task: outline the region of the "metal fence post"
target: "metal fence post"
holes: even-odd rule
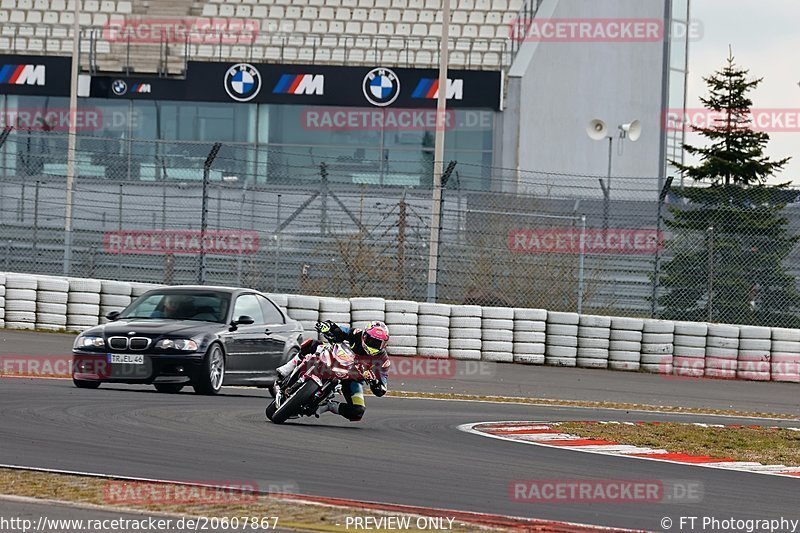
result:
[[[208,222],[208,191],[211,165],[217,156],[222,144],[218,142],[213,144],[208,156],[204,163],[203,176],[202,193],[200,249],[199,253],[198,284],[203,285],[206,279],[206,267],[205,238]]]
[[[578,314],[582,313],[582,309],[585,277],[584,273],[585,261],[586,229],[586,216],[582,214],[580,218],[581,222],[580,246],[578,281],[577,298],[577,312]]]
[[[123,226],[123,189],[124,185],[120,183],[119,187],[118,204],[118,227],[119,235],[122,236]],[[117,256],[117,280],[122,279],[122,260],[123,254],[119,253]]]
[[[38,218],[39,203],[40,181],[37,180],[35,183],[34,206],[34,210],[33,239],[33,251],[34,267],[38,267],[38,227],[39,223]]]
[[[707,311],[707,322],[713,322],[713,309],[714,269],[714,227],[710,226],[707,230]]]

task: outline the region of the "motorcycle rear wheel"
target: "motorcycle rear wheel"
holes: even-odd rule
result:
[[[318,391],[319,387],[313,380],[309,380],[302,385],[294,394],[284,400],[278,409],[274,409],[274,400],[267,408],[266,413],[268,418],[274,423],[281,424],[294,415],[299,414],[300,410],[306,403]],[[270,407],[272,407],[272,415],[270,418]]]

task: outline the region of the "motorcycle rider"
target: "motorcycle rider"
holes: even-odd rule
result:
[[[370,322],[364,329],[354,329],[342,327],[331,321],[317,323],[317,330],[326,335],[337,343],[347,343],[356,356],[356,361],[369,368],[360,379],[346,379],[341,381],[341,387],[345,402],[330,401],[320,406],[316,412],[317,416],[329,411],[338,414],[351,421],[361,421],[365,411],[365,403],[362,382],[367,381],[373,394],[378,397],[382,396],[387,392],[388,370],[390,363],[386,349],[389,338],[388,327],[381,321]],[[277,369],[279,380],[283,380],[291,374],[294,369],[306,355],[314,353],[322,342],[308,338],[301,346],[299,354]]]

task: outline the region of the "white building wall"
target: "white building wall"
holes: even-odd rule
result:
[[[591,119],[603,119],[609,126],[609,134],[615,136],[612,159],[612,184],[614,199],[623,199],[623,189],[637,188],[641,193],[627,196],[642,199],[656,194],[661,163],[661,130],[663,42],[527,42],[523,44],[509,73],[507,109],[503,113],[518,113],[517,117],[503,117],[503,141],[499,147],[503,167],[520,169],[518,190],[534,190],[537,194],[557,196],[602,196],[597,177],[573,178],[526,173],[521,171],[577,175],[606,176],[608,162],[608,141],[593,141],[586,135],[586,127]],[[611,18],[664,20],[664,0],[544,0],[535,19],[604,19]],[[639,119],[643,127],[641,138],[635,143],[625,141],[620,148],[617,125]],[[625,175],[639,179],[621,179]]]

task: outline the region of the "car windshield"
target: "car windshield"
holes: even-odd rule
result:
[[[200,292],[178,291],[159,291],[144,295],[134,302],[120,314],[120,318],[155,319],[193,320],[224,323],[230,302],[230,293],[205,291]]]

